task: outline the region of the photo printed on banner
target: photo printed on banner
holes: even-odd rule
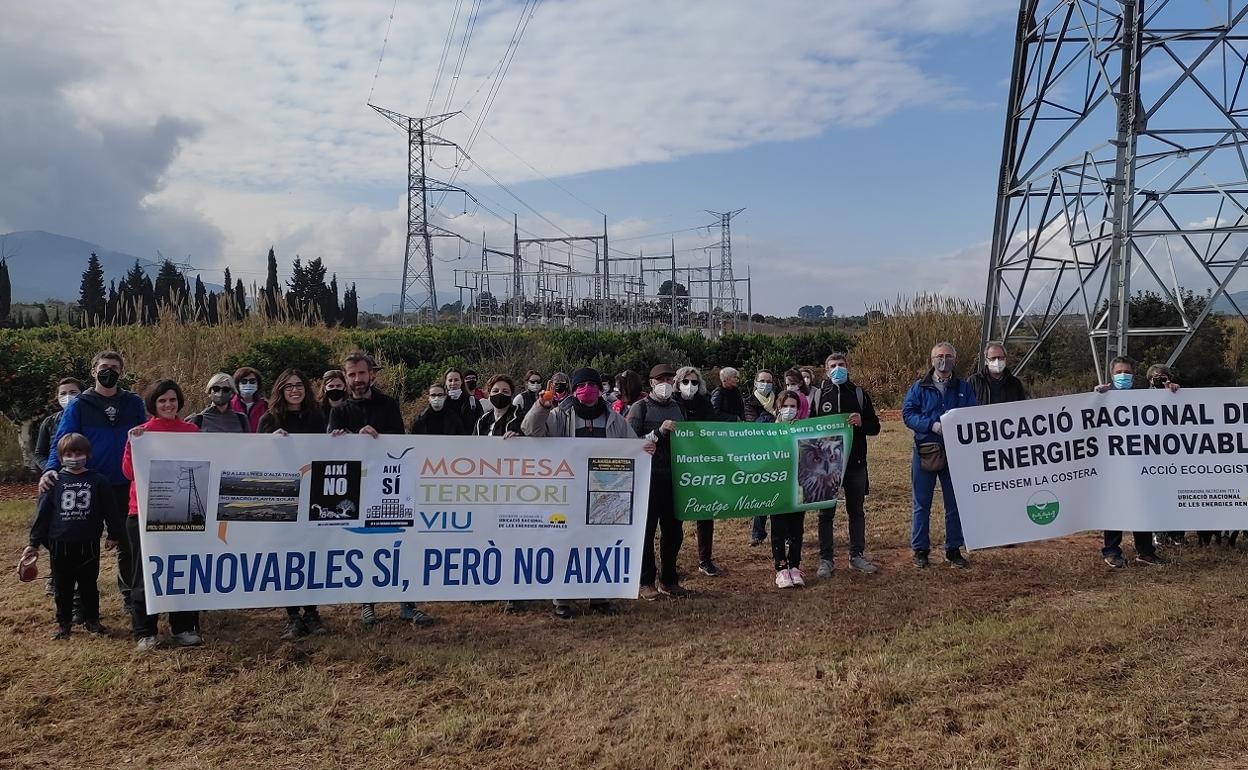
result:
[[[588,462],[589,469],[586,516],[586,523],[590,525],[627,525],[632,523],[634,479],[634,460],[622,458],[590,458]]]
[[[310,465],[309,521],[323,525],[357,523],[360,517],[362,462],[357,460],[336,460],[332,461],[313,461]]]
[[[403,465],[399,463],[383,464],[382,471],[374,485],[370,487],[370,500],[378,500],[365,510],[364,527],[412,527],[414,522],[413,496],[408,485],[404,483]]]
[[[300,476],[297,472],[233,471],[222,471],[219,481],[217,515],[218,521],[287,522],[297,521],[300,486]]]
[[[203,532],[206,527],[206,515],[205,500],[209,487],[210,462],[203,460],[152,460],[150,465],[146,515],[146,531],[176,531]]]
[[[837,499],[844,473],[845,454],[843,437],[839,435],[804,438],[797,440],[797,479],[801,494],[801,503],[806,504],[825,502],[833,502]]]

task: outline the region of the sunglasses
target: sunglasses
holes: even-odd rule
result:
[[[681,382],[682,385],[698,385],[700,380],[695,379],[683,379]]]
[[[221,386],[214,386],[209,389],[209,393],[227,393],[232,392],[232,388]]]
[[[541,380],[536,379],[527,380],[529,384],[536,384],[540,385],[541,384]]]

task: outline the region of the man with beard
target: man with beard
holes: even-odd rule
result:
[[[526,437],[629,438],[636,439],[636,435],[622,416],[609,407],[603,396],[601,388],[602,377],[597,370],[586,367],[572,371],[569,382],[572,395],[570,409],[556,408],[552,401],[539,398],[522,420],[522,431]],[[591,599],[589,606],[590,612],[611,615],[616,614],[616,608],[606,599]],[[571,600],[555,599],[554,614],[561,619],[573,618]],[[653,453],[653,444],[647,444],[647,451]]]

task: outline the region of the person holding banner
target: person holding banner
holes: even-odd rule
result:
[[[743,421],[748,422],[773,422],[776,410],[775,377],[771,371],[763,369],[756,372],[751,393],[744,399],[743,410]],[[750,546],[754,547],[762,544],[767,538],[766,528],[767,516],[755,516],[752,521]]]
[[[258,433],[274,433],[284,436],[295,434],[324,434],[326,430],[325,416],[311,397],[311,384],[303,373],[296,369],[286,369],[275,379],[267,411],[258,424]],[[287,606],[287,625],[280,638],[287,641],[293,641],[309,635],[325,635],[330,632],[320,616],[317,605],[304,605],[302,617],[299,606]]]
[[[1129,390],[1133,388],[1135,372],[1135,361],[1127,355],[1115,357],[1111,362],[1111,382],[1097,385],[1094,389],[1095,393],[1106,394],[1113,390]],[[1136,554],[1136,562],[1147,565],[1161,565],[1169,561],[1157,553],[1151,532],[1132,532]],[[1111,569],[1121,569],[1127,566],[1121,547],[1123,536],[1123,531],[1104,531],[1102,555],[1104,561]],[[1172,392],[1177,392],[1179,388],[1178,384],[1167,380],[1165,387]]]
[[[131,561],[129,565],[132,629],[138,651],[149,651],[157,647],[158,616],[147,614],[144,576],[145,560],[142,553],[137,488],[131,483],[126,531]],[[166,379],[154,384],[144,398],[146,408],[152,418],[130,430],[122,460],[122,471],[132,483],[135,477],[131,444],[147,432],[199,432],[198,426],[177,418],[185,403],[182,390],[175,381]],[[170,631],[177,645],[186,647],[202,645],[198,611],[169,612]]]
[[[850,380],[847,356],[842,352],[834,352],[825,359],[826,380],[815,393],[812,405],[812,416],[819,417],[837,414],[849,414],[847,420],[854,429],[851,449],[842,485],[848,514],[849,550],[849,563],[852,568],[867,574],[877,573],[878,568],[865,554],[865,498],[869,491],[869,480],[867,464],[867,436],[879,436],[881,426],[869,394]],[[836,510],[834,506],[819,512],[818,529],[820,560],[817,575],[821,578],[830,577],[834,569],[834,519]]]
[[[775,582],[777,588],[784,589],[804,586],[804,576],[800,567],[805,515],[804,509],[794,512],[775,514],[770,517],[772,526],[771,539],[772,553],[776,571]],[[777,398],[777,413],[775,423],[791,423],[797,420],[801,404],[801,394],[795,391],[786,391]]]
[[[623,417],[609,407],[602,395],[600,383],[602,379],[597,370],[588,367],[575,370],[569,377],[573,398],[570,410],[556,408],[552,400],[539,398],[523,417],[522,431],[525,436],[538,437],[623,438],[636,439],[636,435]],[[614,616],[619,611],[606,599],[591,599],[589,605],[589,612]],[[554,599],[554,614],[561,619],[572,619],[574,612],[570,600]],[[647,444],[647,451],[653,452],[654,444]]]
[[[443,378],[443,384],[450,400],[449,405],[459,416],[465,426],[474,426],[484,413],[483,405],[464,388],[462,374],[456,369],[448,369]]]
[[[676,379],[680,396],[679,403],[688,421],[706,421],[735,422],[739,419],[733,415],[720,411],[706,393],[704,379],[699,369],[691,366],[685,366],[677,370]],[[721,573],[712,560],[713,549],[714,519],[702,519],[697,521],[695,530],[699,564],[699,572],[710,577],[718,577]]]
[[[236,383],[230,374],[219,372],[210,378],[205,391],[209,395],[210,403],[204,410],[191,416],[188,421],[196,426],[202,433],[251,433],[247,415],[233,409],[231,405]]]
[[[690,593],[679,584],[677,558],[683,539],[683,523],[675,516],[672,482],[670,439],[676,423],[684,419],[684,410],[674,400],[676,369],[666,364],[657,364],[650,371],[650,393],[628,410],[627,423],[634,433],[655,445],[650,482],[649,505],[644,543],[639,597],[652,602],[662,596],[685,597]],[[655,558],[654,543],[656,528],[659,532],[661,572]]]
[[[922,569],[929,566],[930,540],[929,523],[936,482],[940,482],[945,511],[945,554],[950,566],[966,569],[970,565],[961,552],[964,540],[954,491],[946,457],[941,417],[949,410],[977,405],[977,401],[971,385],[956,375],[957,352],[951,342],[940,342],[931,351],[931,367],[926,375],[911,386],[904,399],[902,413],[904,423],[915,435],[911,469],[913,497],[912,541],[914,567]]]
[[[375,388],[376,372],[380,369],[371,355],[355,350],[343,360],[343,369],[349,388],[350,399],[332,409],[328,422],[328,431],[335,436],[354,434],[366,435],[375,438],[381,434],[401,435],[405,433],[399,402]],[[415,602],[400,602],[400,619],[418,626],[431,625],[435,619],[416,607]],[[367,603],[361,605],[361,622],[368,627],[378,623],[375,604]],[[462,381],[457,381],[457,386],[462,387]]]

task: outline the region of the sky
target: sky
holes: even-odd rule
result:
[[[245,280],[262,280],[266,250],[275,247],[284,274],[293,256],[322,257],[341,284],[357,282],[361,296],[397,291],[406,227],[406,144],[404,135],[366,106],[368,101],[410,115],[463,111],[440,127],[441,135],[466,147],[472,161],[439,150],[429,172],[455,178],[484,204],[449,195],[433,220],[479,243],[510,244],[513,211],[525,231],[542,236],[600,232],[605,212],[612,246],[630,253],[664,251],[674,236],[681,259],[705,265],[705,246],[719,241],[706,210],[746,209],[733,222],[734,270],[752,275],[754,311],[788,316],[805,304],[833,305],[841,314],[858,314],[875,303],[922,291],[983,298],[1017,3],[1012,0],[637,1],[626,0],[272,0],[262,3],[55,0],[11,5],[0,39],[0,232],[41,228],[149,259],[160,253],[186,260],[214,281],[227,264]],[[439,286],[452,286],[452,269],[479,265],[479,246],[439,239],[435,245]],[[518,28],[524,31],[501,80],[497,74]],[[487,103],[481,131],[468,143]],[[439,302],[458,298],[448,287]]]

